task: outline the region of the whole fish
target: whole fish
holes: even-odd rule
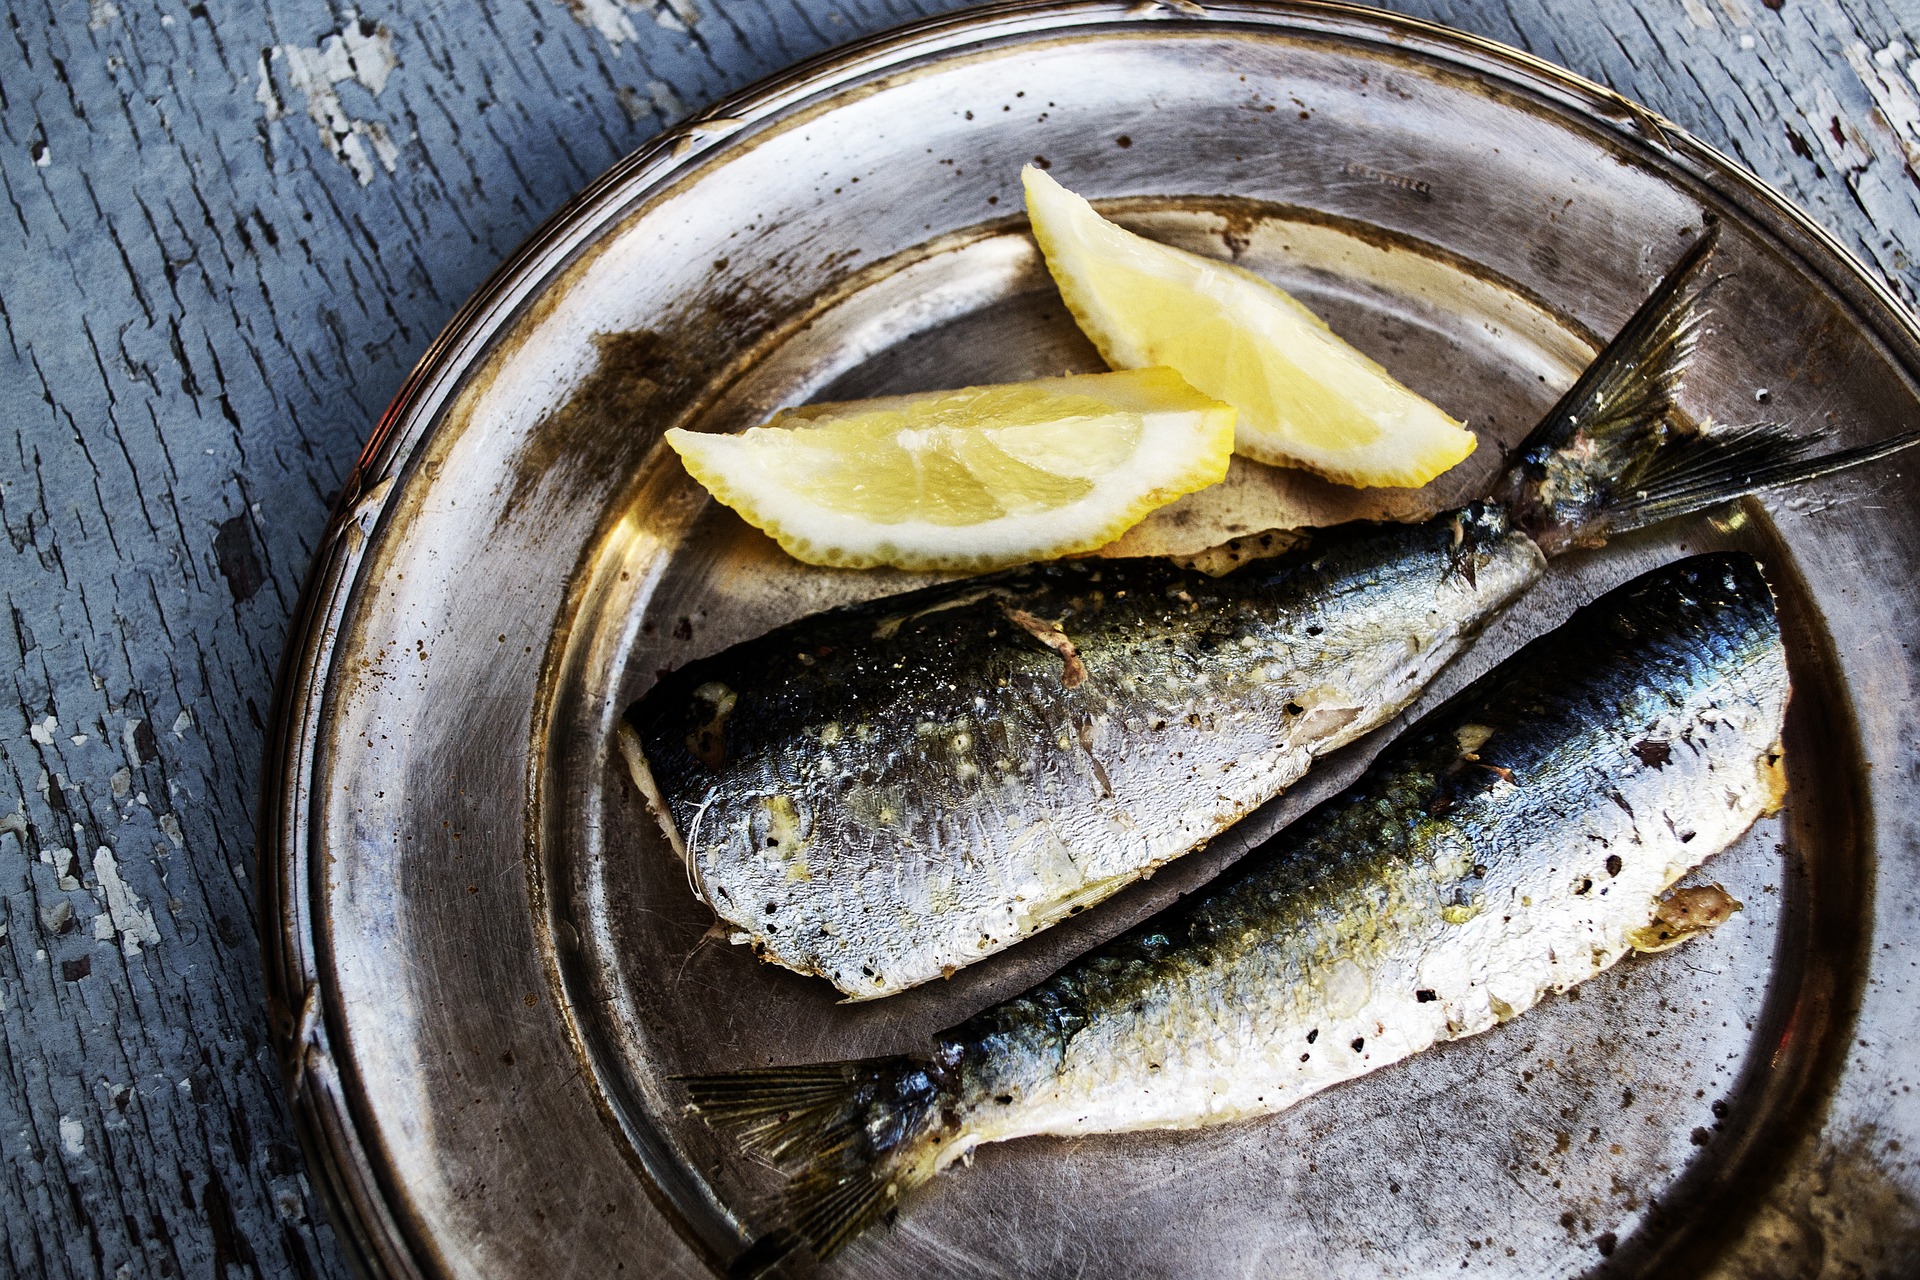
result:
[[[697,1110],[794,1174],[788,1193],[794,1228],[822,1255],[832,1252],[907,1192],[980,1144],[1039,1134],[1073,1135],[1219,1124],[1276,1112],[1317,1091],[1506,1020],[1609,967],[1632,949],[1663,950],[1737,904],[1710,887],[1658,896],[1784,801],[1781,730],[1790,685],[1771,594],[1751,556],[1721,553],[1682,560],[1608,594],[1474,684],[1390,745],[1356,784],[1266,842],[1209,885],[1012,998],[935,1037],[930,1053],[687,1078]]]
[[[1696,342],[1703,308],[1690,286],[1712,247],[1708,231],[1520,449],[1490,498],[1417,525],[1361,524],[1314,532],[1303,546],[1215,575],[1163,559],[1068,561],[1004,571],[816,614],[673,671],[627,710],[619,746],[700,897],[763,959],[827,979],[854,1000],[880,997],[955,971],[1094,903],[1202,844],[1303,776],[1313,761],[1398,714],[1491,617],[1541,576],[1549,554],[1756,490],[1839,469],[1914,442],[1909,435],[1875,448],[1807,459],[1809,441],[1769,425],[1693,435],[1670,423],[1671,394]]]

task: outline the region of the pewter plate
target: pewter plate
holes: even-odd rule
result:
[[[898,1050],[1026,984],[1204,878],[1349,776],[1381,739],[1359,744],[1215,846],[1052,932],[937,985],[862,1006],[707,936],[711,920],[609,753],[610,726],[659,671],[824,605],[904,588],[916,578],[803,568],[697,490],[658,441],[666,427],[735,430],[786,404],[1098,368],[1049,287],[1018,213],[1018,166],[1034,161],[1138,228],[1266,273],[1418,389],[1472,421],[1484,447],[1437,495],[1352,494],[1296,477],[1280,497],[1314,519],[1403,515],[1474,490],[1709,216],[1724,224],[1718,318],[1683,398],[1700,419],[1776,418],[1859,444],[1920,420],[1920,330],[1857,265],[1778,196],[1675,128],[1605,90],[1507,49],[1363,9],[1313,4],[1166,6],[1092,3],[991,6],[868,41],[760,85],[643,149],[584,193],[509,261],[436,342],[374,434],[316,563],[281,680],[262,849],[270,997],[295,1111],[344,1238],[369,1272],[400,1276],[594,1274],[1553,1276],[1901,1274],[1920,1252],[1920,1099],[1912,1095],[1920,891],[1914,798],[1915,478],[1891,463],[1568,559],[1430,693],[1439,698],[1607,586],[1681,552],[1734,544],[1758,551],[1779,586],[1795,672],[1789,809],[1703,869],[1747,906],[1712,937],[1619,968],[1501,1028],[1331,1091],[1274,1118],[1207,1131],[1009,1143],[949,1172],[829,1265],[772,1248],[763,1203],[778,1181],[687,1117],[673,1074]]]

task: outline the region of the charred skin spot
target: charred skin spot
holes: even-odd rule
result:
[[[1647,739],[1637,744],[1632,748],[1633,752],[1645,765],[1657,769],[1663,768],[1671,762],[1671,744],[1665,740]]]

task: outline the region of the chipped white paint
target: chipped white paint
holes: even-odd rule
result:
[[[561,0],[576,22],[600,33],[617,51],[624,42],[639,40],[638,34],[620,0]]]
[[[69,740],[75,747],[84,745],[89,739],[89,735],[83,734],[76,734],[70,736]]]
[[[29,729],[29,734],[33,741],[44,746],[51,746],[53,742],[53,734],[58,728],[58,720],[53,714],[49,714],[41,721],[30,724]]]
[[[63,898],[53,903],[42,905],[39,910],[42,927],[45,932],[56,935],[65,931],[72,922],[74,914],[70,903]]]
[[[1692,25],[1703,30],[1718,31],[1718,23],[1712,12],[1702,0],[1682,0],[1682,7]]]
[[[78,870],[78,858],[73,849],[62,846],[42,851],[42,860],[50,864],[55,870],[57,887],[65,891],[73,891],[82,887],[78,877],[73,873]]]
[[[90,30],[99,31],[106,29],[121,13],[112,0],[89,0],[88,26]]]
[[[63,1114],[59,1120],[59,1130],[63,1147],[69,1155],[79,1156],[85,1153],[85,1127],[79,1120]]]
[[[158,824],[176,850],[184,848],[184,839],[181,825],[177,814],[171,812],[160,815]]]
[[[286,112],[272,81],[271,61],[276,49],[269,47],[263,51],[258,60],[257,67],[258,82],[256,87],[255,100],[262,108],[264,116],[270,122],[278,119]]]
[[[1809,117],[1809,123],[1829,161],[1843,174],[1864,169],[1870,165],[1874,157],[1843,107],[1832,87],[1823,80],[1815,84],[1815,108]]]
[[[647,90],[653,106],[663,125],[671,125],[685,118],[689,109],[670,84],[657,79],[653,79],[648,82]]]
[[[95,941],[111,941],[116,933],[110,914],[102,913],[95,916],[92,922],[92,935]]]
[[[1904,42],[1896,41],[1872,54],[1865,43],[1855,42],[1845,50],[1847,60],[1873,99],[1880,119],[1891,133],[1908,168],[1920,176],[1920,100],[1901,78],[1899,62],[1909,52]],[[1909,67],[1909,74],[1913,75],[1920,62]]]
[[[340,29],[313,46],[279,44],[263,52],[258,60],[256,98],[269,122],[286,114],[287,108],[274,81],[272,63],[283,62],[289,87],[303,97],[306,111],[330,153],[347,166],[362,186],[373,182],[376,162],[390,174],[397,168],[398,149],[384,123],[354,119],[344,107],[335,86],[351,79],[378,97],[398,63],[390,28],[360,17],[354,8],[342,10]]]
[[[13,813],[0,815],[0,834],[12,834],[23,847],[26,840],[28,827],[24,805],[20,804]]]
[[[387,173],[395,172],[399,157],[399,148],[384,125],[378,122],[365,122],[364,127],[364,135],[373,149],[375,156]]]
[[[667,29],[683,33],[689,32],[701,15],[693,0],[656,0],[653,9],[653,17],[656,24]]]
[[[560,0],[577,23],[599,33],[617,51],[624,43],[641,39],[631,17],[632,11],[649,11],[655,25],[680,33],[688,33],[702,16],[694,0]]]
[[[112,925],[121,934],[123,954],[130,957],[141,953],[142,945],[156,945],[160,940],[154,918],[121,877],[112,851],[104,845],[95,851],[93,863],[95,874],[106,897]]]
[[[177,739],[182,739],[187,730],[192,728],[194,721],[190,710],[183,708],[173,722],[171,728],[172,735]]]

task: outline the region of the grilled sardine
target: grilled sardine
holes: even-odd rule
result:
[[[1633,949],[1664,950],[1686,933],[1685,913],[1661,907],[1661,892],[1783,803],[1781,729],[1790,686],[1771,594],[1751,556],[1721,553],[1678,562],[1606,595],[1411,728],[1355,784],[1249,854],[1213,883],[1007,1001],[937,1036],[929,1054],[691,1078],[685,1084],[702,1114],[796,1174],[790,1190],[794,1227],[822,1254],[831,1252],[909,1190],[979,1144],[1023,1137],[1202,1126],[1256,1117],[1445,1041],[1481,1032],[1604,970]]]

